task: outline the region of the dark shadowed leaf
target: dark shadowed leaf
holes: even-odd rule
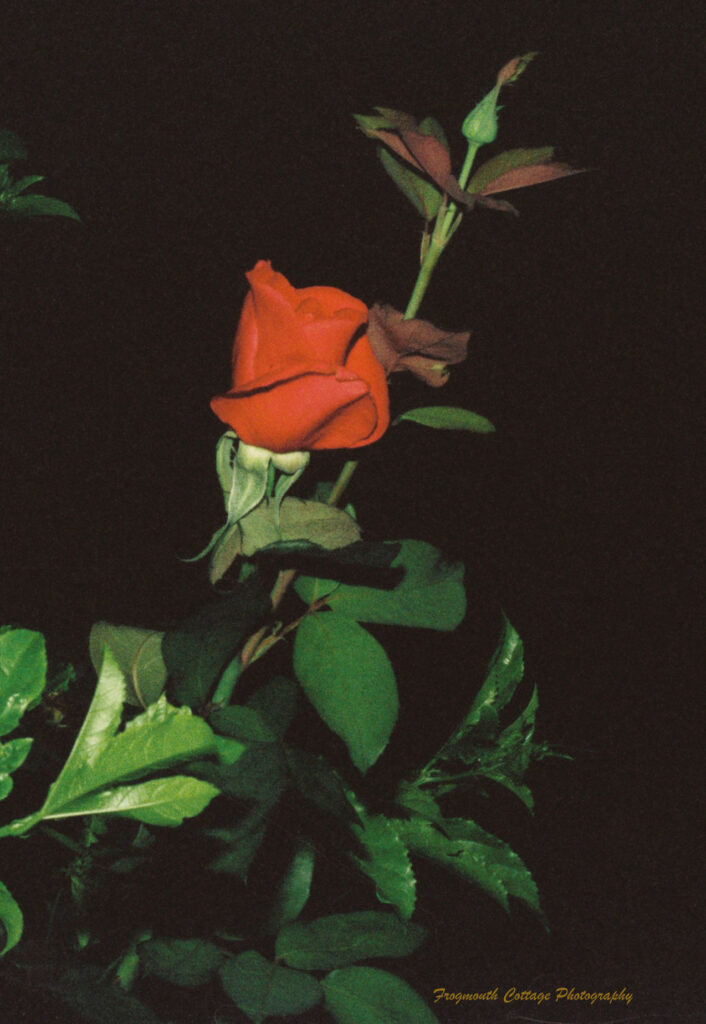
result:
[[[172,984],[187,987],[194,987],[207,984],[226,959],[226,954],[211,941],[196,939],[155,939],[142,942],[136,947],[144,973],[154,975]]]
[[[305,1013],[321,1000],[322,994],[319,982],[310,975],[271,963],[255,951],[248,951],[237,956],[223,965],[218,972],[226,995],[256,1024],[269,1016],[282,1016]]]
[[[162,652],[178,701],[191,707],[202,706],[223,670],[239,649],[246,638],[260,625],[270,608],[270,600],[257,575],[253,575],[228,596],[206,606],[180,624],[177,628],[167,631],[162,642]]]
[[[221,733],[244,742],[270,743],[282,738],[291,724],[296,712],[298,688],[295,683],[282,677],[277,677],[255,692],[246,705],[242,706],[235,705],[215,710],[209,717],[210,724]]]
[[[25,146],[19,137],[11,131],[4,130],[0,130],[0,163],[9,163],[15,161],[22,161],[26,160],[28,155]]]
[[[296,920],[308,901],[312,882],[315,859],[314,847],[306,840],[299,840],[291,861],[279,885],[262,930],[266,935],[278,932],[280,928]],[[299,966],[290,962],[290,966]]]
[[[62,976],[60,981],[49,986],[52,992],[63,1002],[76,1012],[78,1021],[94,1024],[160,1024],[159,1019],[150,1008],[115,984],[105,971],[97,967],[85,967],[69,970]]]
[[[327,916],[307,922],[295,922],[284,927],[276,938],[275,955],[289,966],[305,970],[330,970],[372,958],[405,956],[414,952],[426,938],[426,929],[418,925],[401,921],[396,915],[379,911],[363,911]]]

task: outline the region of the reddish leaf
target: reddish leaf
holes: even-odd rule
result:
[[[555,162],[515,168],[504,173],[483,188],[480,195],[488,195],[509,190],[538,184],[583,172],[584,168],[574,168],[565,163]]]
[[[402,313],[387,305],[375,305],[369,310],[368,337],[376,357],[388,373],[409,371],[433,387],[442,386],[448,378],[448,365],[459,363],[466,358],[470,332],[446,332],[425,320],[415,319],[405,320]]]
[[[485,187],[506,172],[515,168],[539,164],[550,163],[554,157],[554,147],[545,146],[531,149],[525,148],[519,148],[503,151],[492,157],[475,170],[466,187],[468,191],[475,194],[483,191]]]

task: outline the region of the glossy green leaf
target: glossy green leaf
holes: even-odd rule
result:
[[[124,676],[126,684],[126,702],[145,707],[157,700],[165,688],[168,675],[161,648],[163,633],[136,627],[123,626],[101,621],[92,626],[89,638],[89,651],[95,671],[100,672],[104,649],[108,646]]]
[[[43,810],[44,815],[53,814],[62,806],[109,785],[169,768],[181,762],[215,753],[214,735],[206,722],[191,713],[188,708],[176,708],[168,704],[164,696],[127,724],[122,732],[114,735],[120,720],[124,687],[121,673],[113,659],[108,654],[95,696],[73,749],[56,783],[52,786]]]
[[[426,930],[422,926],[401,921],[396,915],[379,911],[363,911],[327,916],[307,922],[295,922],[283,928],[276,939],[275,955],[289,966],[305,970],[330,970],[373,958],[406,956],[414,952],[426,938]]]
[[[15,946],[21,937],[23,929],[23,915],[18,905],[5,885],[0,881],[0,923],[4,932],[4,944],[0,952],[0,957],[6,953]]]
[[[0,745],[0,800],[4,799],[12,790],[13,782],[11,774],[19,768],[24,762],[29,753],[33,742],[31,738],[19,738]]]
[[[442,406],[430,406],[407,411],[396,418],[395,424],[404,421],[414,422],[435,429],[461,430],[477,433],[487,433],[494,432],[495,428],[489,420],[477,414],[461,408]]]
[[[464,730],[478,723],[484,708],[490,708],[497,713],[509,702],[524,674],[523,646],[519,635],[507,618],[503,615],[503,634],[490,662],[484,682],[462,724]]]
[[[483,830],[473,822],[462,819],[443,819],[437,827],[430,822],[416,818],[406,821],[395,821],[395,828],[411,853],[427,858],[483,889],[509,911],[508,897],[512,896],[522,901],[535,911],[540,913],[537,888],[530,873],[522,861],[507,844]]]
[[[394,588],[387,590],[372,587],[341,584],[335,581],[301,577],[295,585],[298,595],[309,604],[325,596],[327,604],[340,615],[362,622],[398,625],[450,631],[459,625],[465,615],[466,599],[463,583],[464,569],[463,564],[446,562],[438,549],[424,541],[406,540],[401,542],[400,551],[391,566],[404,569],[404,577]]]
[[[193,707],[198,707],[205,703],[223,670],[240,648],[245,640],[260,624],[271,608],[269,596],[257,576],[252,576],[231,594],[205,607],[187,619],[177,628],[166,632],[162,644],[162,652],[178,702]]]
[[[325,723],[345,742],[353,762],[361,772],[367,771],[385,750],[396,721],[399,704],[393,668],[382,646],[358,623],[335,613],[321,613],[306,617],[297,630],[294,653],[294,669],[304,691]]]
[[[62,201],[46,196],[35,194],[13,197],[5,204],[11,213],[22,216],[57,216],[69,218],[80,222],[80,217],[70,205]]]
[[[189,776],[177,775],[151,780],[133,785],[113,787],[100,792],[92,792],[43,815],[44,818],[55,819],[88,814],[116,814],[130,817],[148,824],[164,826],[178,826],[184,819],[200,814],[219,792],[217,788],[206,782]]]
[[[516,168],[535,165],[548,162],[552,160],[554,153],[554,147],[541,147],[526,149],[520,148],[507,151],[498,154],[482,164],[474,173],[468,183],[467,190],[472,193],[479,193],[501,175]]]
[[[369,815],[350,793],[349,798],[355,808],[358,819],[351,829],[364,851],[364,857],[351,856],[359,869],[375,883],[379,901],[395,906],[401,917],[406,920],[412,916],[416,901],[416,881],[406,847],[392,822],[383,815]]]
[[[16,728],[27,707],[40,696],[45,686],[47,663],[44,640],[41,634],[30,630],[10,628],[0,632],[0,736],[5,735]]]
[[[339,1024],[439,1024],[435,1015],[414,989],[401,979],[385,971],[368,967],[349,967],[331,972],[322,982],[326,1008]]]
[[[219,971],[221,982],[227,995],[246,1015],[250,1020],[258,1024],[269,1016],[283,1016],[303,1013],[320,1002],[322,994],[319,982],[310,975],[271,963],[255,951],[248,951],[237,956],[223,965]]]
[[[226,954],[211,941],[196,939],[155,939],[144,941],[138,945],[137,950],[142,968],[145,973],[156,976],[172,984],[185,987],[197,987],[208,983],[226,959]]]
[[[315,851],[313,845],[306,840],[300,840],[285,874],[278,888],[266,919],[263,931],[267,934],[275,933],[283,926],[295,921],[305,906],[309,898],[315,863]]]

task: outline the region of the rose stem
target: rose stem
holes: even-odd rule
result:
[[[445,198],[436,217],[434,228],[427,251],[423,260],[411,295],[404,314],[404,319],[412,319],[417,313],[441,254],[460,222],[462,215],[454,202],[447,203]],[[261,652],[262,645],[270,645],[266,626],[250,636],[240,654],[241,671]],[[327,499],[327,504],[334,506],[338,504],[359,464],[357,460],[348,460],[344,465]],[[295,569],[280,571],[271,595],[272,611],[276,610],[297,574]],[[470,143],[458,181],[461,188],[465,188],[478,147]],[[222,705],[229,703],[239,673],[235,673],[231,682],[221,690],[220,684],[214,695],[213,701]]]

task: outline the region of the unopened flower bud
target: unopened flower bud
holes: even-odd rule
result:
[[[469,114],[464,121],[462,127],[462,133],[470,144],[478,146],[490,143],[494,141],[498,132],[497,114],[497,101],[502,83],[498,83]]]

